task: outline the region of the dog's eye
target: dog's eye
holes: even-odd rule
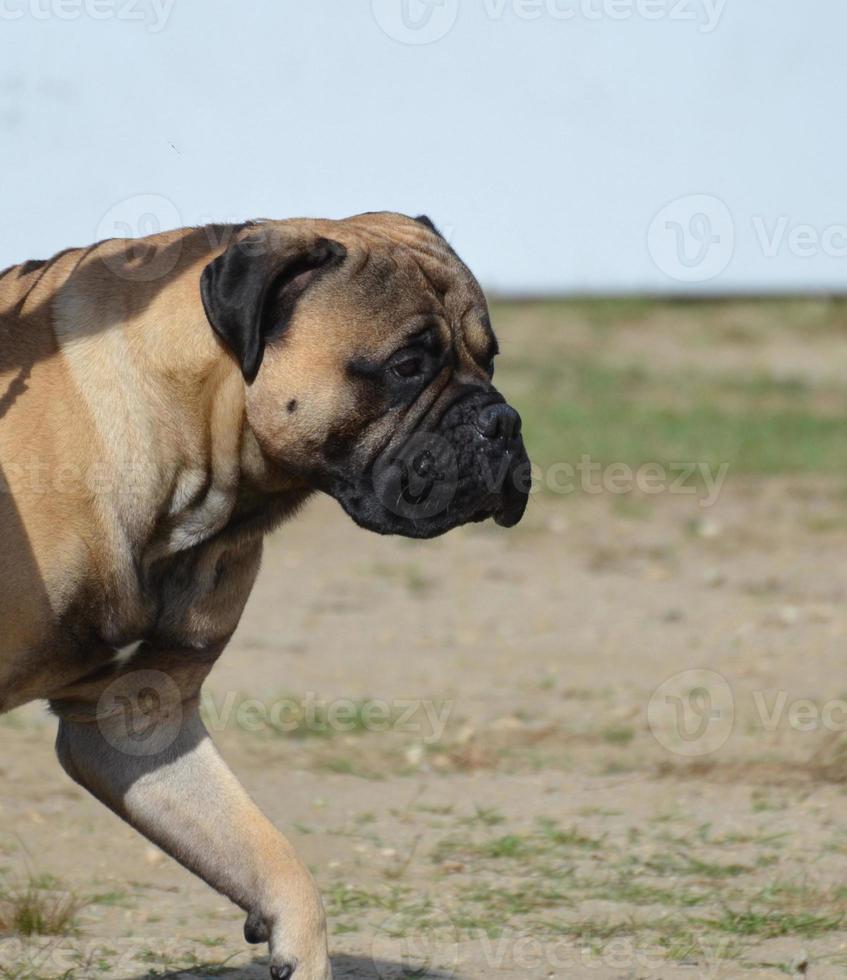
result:
[[[398,377],[406,379],[411,378],[421,373],[423,366],[423,358],[419,356],[406,357],[392,365],[392,370]]]

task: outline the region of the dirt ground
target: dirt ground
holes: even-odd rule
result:
[[[321,500],[269,543],[263,572],[235,640],[210,678],[205,711],[222,752],[266,812],[294,841],[325,890],[338,977],[666,978],[811,976],[817,980],[847,976],[847,826],[843,820],[847,710],[843,658],[847,619],[843,570],[847,544],[844,487],[836,481],[773,479],[730,483],[708,511],[689,495],[534,497],[525,524],[511,532],[480,525],[428,543],[381,539],[354,528],[331,501]],[[0,881],[8,896],[26,882],[46,901],[70,892],[83,902],[65,936],[0,940],[2,977],[265,977],[265,965],[241,939],[242,915],[75,787],[52,759],[54,723],[32,705],[1,719]]]
[[[642,302],[514,306],[497,311],[506,369],[499,377],[524,414],[531,451],[547,467],[584,449],[611,460],[732,459],[728,480],[707,508],[704,492],[536,494],[523,524],[510,531],[482,524],[427,543],[381,538],[356,529],[333,502],[322,498],[268,542],[264,567],[241,627],[207,684],[204,715],[224,756],[268,815],[288,834],[314,871],[325,896],[338,978],[661,980],[847,976],[847,674],[845,670],[847,517],[844,436],[847,305],[820,301],[651,306]],[[0,980],[266,977],[266,960],[242,941],[242,915],[73,785],[53,759],[54,722],[35,704],[0,718]]]

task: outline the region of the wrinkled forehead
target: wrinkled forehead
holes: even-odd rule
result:
[[[485,297],[476,279],[444,239],[413,219],[392,215],[366,215],[337,223],[335,237],[345,245],[348,255],[332,284],[336,302],[341,302],[353,314],[352,331],[360,330],[369,348],[389,353],[406,335],[432,326],[442,334],[444,342],[459,348],[470,348],[472,354],[484,354],[494,343]]]

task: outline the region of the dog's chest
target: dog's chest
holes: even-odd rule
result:
[[[131,659],[142,642],[146,649],[169,651],[221,648],[237,626],[259,568],[262,546],[261,539],[254,537],[247,540],[223,536],[177,553],[160,557],[146,565],[130,583],[119,578],[101,599],[100,634],[120,658]]]

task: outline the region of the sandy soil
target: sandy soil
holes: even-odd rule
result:
[[[847,976],[845,757],[845,558],[847,541],[843,486],[832,483],[774,480],[730,485],[708,512],[688,496],[535,498],[525,524],[511,533],[483,525],[428,543],[378,539],[353,527],[331,501],[321,500],[270,542],[262,575],[236,639],[210,678],[206,715],[223,753],[269,816],[290,835],[325,889],[338,977],[577,978],[777,977],[799,971],[820,979]],[[45,900],[70,891],[85,901],[68,936],[0,939],[0,977],[265,977],[266,966],[241,939],[242,915],[75,787],[52,759],[53,724],[36,705],[0,719],[0,887],[12,891],[31,876]]]

